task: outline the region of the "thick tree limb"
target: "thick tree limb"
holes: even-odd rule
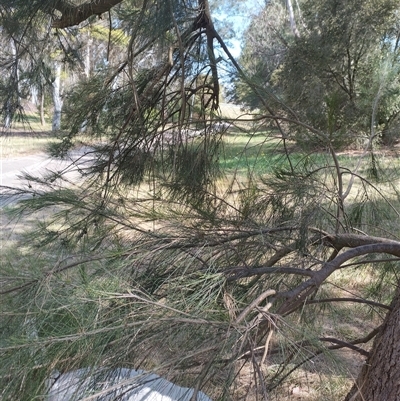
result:
[[[93,15],[99,15],[103,13],[107,12],[114,6],[122,2],[124,0],[93,0],[90,2],[77,6],[70,2],[66,0],[57,0],[53,6],[55,10],[59,11],[62,15],[60,19],[55,19],[52,24],[52,28],[64,28],[76,25],[84,21]]]
[[[363,235],[346,233],[336,234],[331,234],[315,228],[311,228],[311,231],[316,232],[321,234],[321,238],[323,242],[327,245],[336,249],[349,248],[355,248],[361,246],[373,244],[399,244],[399,242],[397,241],[382,237],[379,237]]]
[[[335,271],[341,268],[345,262],[356,257],[374,253],[385,253],[400,257],[400,242],[388,240],[384,241],[377,241],[374,243],[358,246],[348,250],[340,254],[332,260],[325,263],[319,271],[315,271],[313,277],[305,281],[295,288],[286,292],[277,295],[280,297],[287,298],[286,302],[282,304],[278,311],[278,313],[285,315],[291,313],[304,303],[307,297],[316,289]],[[362,236],[358,236],[357,240],[363,238]],[[364,237],[370,239],[374,237]]]

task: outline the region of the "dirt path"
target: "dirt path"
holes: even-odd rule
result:
[[[42,177],[50,171],[54,171],[67,173],[69,178],[74,178],[75,174],[78,177],[76,161],[79,160],[80,167],[84,163],[90,163],[90,158],[88,153],[91,149],[82,148],[70,153],[69,159],[63,160],[49,158],[46,154],[42,153],[11,157],[0,160],[0,208],[14,203],[17,199],[12,196],[7,196],[8,188],[21,188],[30,184],[27,180],[22,178],[23,174],[27,173],[33,176]]]

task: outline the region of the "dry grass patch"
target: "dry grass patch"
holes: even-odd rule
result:
[[[48,144],[53,140],[52,136],[50,134],[46,133],[39,134],[30,132],[21,132],[17,133],[14,133],[3,136],[0,137],[0,155],[1,159],[24,156],[41,153],[44,153]]]

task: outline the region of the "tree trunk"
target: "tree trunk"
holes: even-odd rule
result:
[[[19,93],[20,95],[19,84],[19,59],[17,49],[17,45],[14,39],[11,39],[10,42],[11,53],[13,57],[13,63],[11,69],[11,74],[8,81],[12,82],[12,90],[8,91],[8,94],[3,107],[4,113],[4,128],[7,129],[11,128],[11,126],[15,113],[18,108],[20,104],[20,100]]]
[[[53,99],[54,107],[52,125],[52,130],[55,131],[59,130],[61,126],[61,112],[62,108],[61,89],[61,63],[57,62],[55,64],[55,79],[53,83]]]
[[[91,67],[91,58],[92,44],[93,40],[90,35],[90,32],[88,32],[88,36],[86,42],[86,50],[84,66],[85,77],[88,79],[90,78],[92,68]]]
[[[42,87],[40,90],[40,97],[39,108],[40,116],[41,126],[44,126],[46,122],[45,120],[44,111],[44,94],[44,90]]]
[[[400,302],[400,286],[399,286],[392,304],[392,309],[387,315],[379,333],[374,342],[370,355],[360,373],[353,387],[344,401],[396,401],[400,400]]]
[[[290,24],[292,32],[295,37],[300,37],[300,34],[297,28],[296,22],[295,20],[293,8],[291,0],[286,0],[289,14]]]

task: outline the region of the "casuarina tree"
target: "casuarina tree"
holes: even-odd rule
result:
[[[385,136],[397,123],[399,7],[396,1],[362,2],[268,2],[246,34],[242,58],[234,59],[225,40],[226,27],[217,18],[241,4],[200,0],[8,1],[1,4],[2,41],[16,43],[15,52],[4,53],[4,66],[14,66],[3,79],[20,98],[16,59],[35,65],[37,49],[51,36],[56,43],[52,56],[64,65],[64,88],[60,128],[48,151],[52,157],[72,160],[68,167],[36,175],[25,173],[20,188],[4,188],[3,195],[18,200],[10,212],[19,218],[32,215],[38,222],[20,238],[19,248],[2,266],[0,347],[3,363],[0,372],[1,398],[28,400],[43,397],[54,368],[63,373],[83,369],[146,369],[184,386],[203,392],[213,399],[280,399],[280,391],[299,372],[315,373],[323,361],[333,375],[339,375],[342,357],[350,352],[366,361],[357,379],[347,382],[341,400],[397,400],[399,391],[396,358],[399,341],[398,262],[400,257],[398,171],[395,149],[383,147]],[[220,98],[230,93],[244,106],[233,118]],[[345,330],[346,319],[356,308],[362,321],[357,330]],[[90,53],[87,37],[98,40],[98,52]]]

